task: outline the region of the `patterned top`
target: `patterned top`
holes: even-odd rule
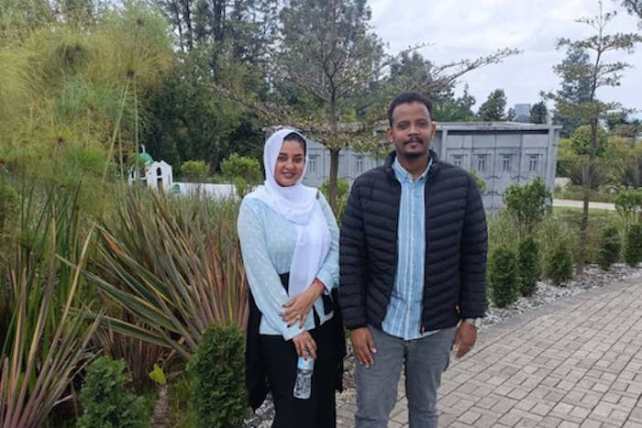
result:
[[[401,185],[401,195],[397,238],[398,252],[398,260],[393,291],[383,323],[381,328],[388,334],[408,340],[416,339],[435,332],[420,333],[426,247],[425,246],[425,189],[428,173],[432,165],[431,158],[425,171],[416,180],[403,168],[396,158],[392,166],[396,177]]]
[[[263,202],[255,198],[245,198],[242,202],[237,224],[244,264],[249,285],[257,306],[262,314],[260,333],[268,335],[281,335],[288,341],[305,330],[314,329],[314,318],[311,310],[302,329],[297,322],[289,327],[281,318],[283,306],[290,298],[280,282],[279,274],[289,273],[297,238],[295,226],[280,215]],[[334,216],[330,207],[321,193],[318,199],[330,230],[331,240],[330,250],[316,277],[325,285],[327,294],[338,285],[339,268],[338,263],[338,244],[339,230]],[[322,298],[313,303],[322,324],[332,317],[332,313],[324,315]]]

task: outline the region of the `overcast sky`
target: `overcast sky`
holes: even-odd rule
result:
[[[563,59],[565,50],[556,51],[557,38],[564,37],[575,39],[591,35],[591,28],[587,25],[574,22],[579,17],[596,15],[598,11],[597,0],[445,0],[441,1],[423,0],[368,0],[373,14],[372,23],[376,32],[388,45],[389,52],[395,53],[417,43],[430,43],[428,47],[420,50],[423,56],[437,64],[443,64],[456,60],[487,55],[502,47],[519,48],[523,53],[507,58],[504,62],[474,71],[462,78],[457,90],[459,94],[466,82],[477,101],[477,108],[493,89],[502,88],[506,91],[509,106],[519,103],[536,103],[541,90],[556,90],[560,81],[551,68]],[[642,110],[642,45],[632,54],[612,53],[605,57],[607,61],[626,61],[634,67],[626,71],[620,87],[599,89],[598,96],[604,100],[621,102],[625,107]],[[619,7],[620,1],[604,0],[605,10],[618,9],[618,14],[611,23],[608,32],[637,32],[637,20]]]

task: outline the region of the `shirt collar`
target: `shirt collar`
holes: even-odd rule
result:
[[[414,181],[412,175],[407,171],[403,167],[399,162],[397,157],[395,157],[392,167],[395,173],[396,178],[400,181],[410,181],[410,182]],[[433,161],[432,157],[431,157],[426,168],[423,172],[417,179],[416,181],[425,180],[428,173],[432,165]]]

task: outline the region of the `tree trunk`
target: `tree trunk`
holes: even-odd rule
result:
[[[158,385],[158,398],[154,406],[152,417],[150,424],[152,428],[170,428],[169,413],[168,386],[165,383],[165,385]]]
[[[580,226],[579,253],[576,268],[576,274],[580,275],[584,272],[585,261],[587,257],[587,250],[586,246],[588,235],[589,205],[590,189],[590,160],[588,165],[583,168],[583,207]]]
[[[192,16],[191,9],[190,0],[183,0],[183,9],[184,17],[187,29],[186,30],[186,34],[188,49],[190,52],[193,48],[193,33]]]
[[[329,203],[334,213],[337,214],[337,185],[338,177],[339,157],[340,149],[330,148],[330,172],[328,184],[328,189]]]
[[[333,90],[330,101],[330,120],[331,132],[329,144],[330,154],[330,172],[328,185],[329,203],[334,213],[337,214],[337,187],[339,163],[339,158],[340,148],[337,143],[337,137],[338,129],[336,113],[336,100],[335,93]]]

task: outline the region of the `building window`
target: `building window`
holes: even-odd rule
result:
[[[531,172],[535,172],[539,171],[539,159],[540,155],[529,155],[529,161],[528,170]]]
[[[309,162],[308,167],[307,169],[310,174],[318,175],[318,155],[310,155],[309,158]]]
[[[462,167],[463,161],[463,155],[453,155],[453,159],[452,161],[453,165],[457,166],[458,167]]]
[[[355,168],[354,166],[354,171],[356,174],[360,174],[363,172],[364,168],[364,158],[362,155],[358,155],[354,157],[354,162]]]
[[[502,171],[505,172],[509,172],[511,171],[511,167],[512,155],[502,155]]]
[[[477,171],[482,172],[486,172],[488,155],[486,154],[480,154],[478,155],[477,156]]]

